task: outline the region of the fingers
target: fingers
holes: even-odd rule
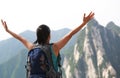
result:
[[[2,25],[4,25],[4,23],[2,19],[1,20]]]
[[[91,11],[87,17],[87,19],[88,17],[90,21],[94,16],[94,13],[92,12]]]
[[[85,12],[84,14],[84,18],[86,16]]]
[[[95,14],[93,13],[92,12],[91,17],[94,17]]]
[[[4,22],[1,18],[1,22],[6,31],[8,30],[8,28],[5,20]]]
[[[6,22],[1,19],[2,24],[3,26],[6,25]]]
[[[7,26],[6,21],[4,21],[4,25]]]
[[[84,14],[83,21],[86,23],[91,20],[94,16],[94,14],[95,13],[91,12],[86,16],[85,12]]]
[[[90,12],[88,16],[91,16],[92,12]]]
[[[95,13],[91,12],[89,13],[91,14],[87,15],[93,18],[94,14]]]
[[[84,21],[86,17],[85,18],[86,14],[84,12],[83,21]]]
[[[1,18],[1,22],[3,26],[7,26],[6,21],[3,21]]]
[[[94,17],[94,13],[92,11],[86,16],[84,12],[84,19],[87,18],[93,19],[92,18]]]

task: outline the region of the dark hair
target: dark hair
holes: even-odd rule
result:
[[[36,31],[37,40],[33,43],[37,44],[35,43],[40,44],[44,45],[45,44],[47,40],[49,35],[50,35],[50,29],[47,25],[43,24],[39,26]]]

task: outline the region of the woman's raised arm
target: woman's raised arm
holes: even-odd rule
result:
[[[9,30],[7,26],[6,21],[1,20],[1,22],[3,26],[6,31],[7,32],[13,36],[15,38],[22,42],[27,49],[30,50],[33,48],[33,44],[25,39],[25,38]]]
[[[61,39],[57,42],[56,42],[54,46],[58,49],[56,49],[54,50],[58,53],[55,54],[58,54],[59,50],[65,46],[67,42],[71,39],[71,37],[75,34],[84,26],[94,17],[94,13],[92,12],[91,11],[87,17],[86,14],[84,14],[83,19],[83,20],[82,24],[77,27],[71,31]]]

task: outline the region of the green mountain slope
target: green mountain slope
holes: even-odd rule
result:
[[[18,54],[9,60],[4,63],[0,65],[0,78],[25,78],[26,75],[24,74],[26,73],[25,70],[26,58],[27,54],[27,50],[24,49],[18,52],[20,53]]]
[[[22,49],[26,49],[21,42],[20,42],[14,38],[11,38],[4,40],[0,42],[0,64],[4,62],[9,60],[11,58],[17,55],[20,50]],[[35,38],[34,32],[30,31],[29,32],[28,30],[20,34],[21,35],[25,37],[27,39],[32,42],[36,39]],[[27,36],[27,34],[28,34],[28,35]]]

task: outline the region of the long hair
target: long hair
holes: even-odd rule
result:
[[[37,40],[33,43],[37,44],[35,43],[43,45],[46,44],[48,38],[50,34],[50,29],[47,25],[43,24],[39,26],[36,31]]]

